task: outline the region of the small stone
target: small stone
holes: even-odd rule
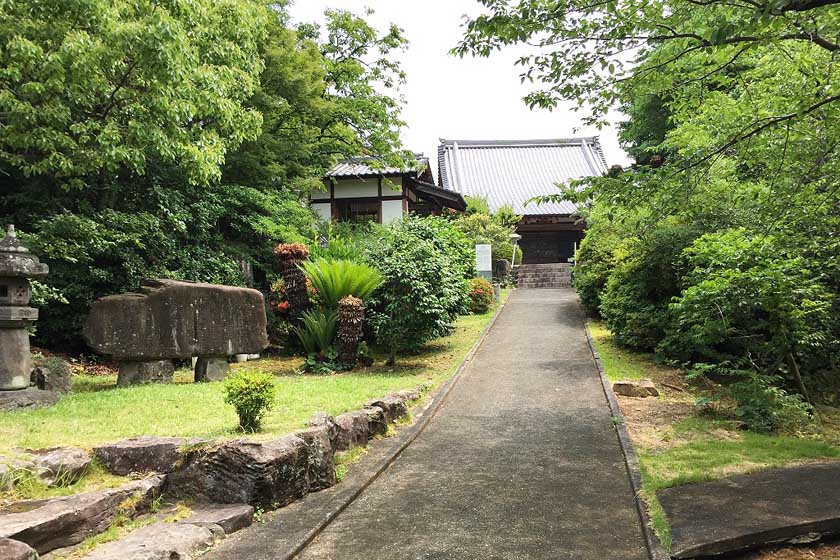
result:
[[[200,440],[188,440],[184,438],[155,436],[140,436],[101,446],[94,449],[95,456],[100,460],[108,471],[114,474],[124,476],[134,472],[140,473],[151,472],[168,473],[173,471],[182,455],[181,451],[186,445],[195,443]]]
[[[338,429],[334,444],[336,451],[344,451],[356,447],[366,445],[368,441],[370,432],[368,414],[363,411],[354,411],[340,415],[334,419]]]
[[[225,358],[213,357],[199,357],[196,363],[194,373],[194,380],[197,382],[202,382],[223,381],[227,376],[230,370],[230,366]]]
[[[33,548],[22,542],[6,538],[0,538],[0,559],[7,560],[37,560],[37,553]]]
[[[641,398],[650,397],[657,397],[659,393],[652,381],[648,379],[642,379],[638,381],[623,380],[613,383],[613,391],[618,395],[629,397]]]
[[[30,380],[30,384],[41,390],[54,391],[61,393],[67,393],[71,391],[72,385],[72,367],[70,363],[58,358],[48,358],[46,362],[35,367],[32,371]]]
[[[54,448],[32,451],[34,465],[43,481],[50,486],[63,486],[71,484],[80,479],[86,472],[92,460],[87,451],[77,448]]]
[[[191,524],[158,522],[135,531],[122,539],[104,544],[96,548],[84,558],[90,560],[188,560],[211,547],[218,539],[224,537],[224,532],[220,527],[202,526]]]
[[[396,395],[405,402],[409,402],[417,400],[421,397],[421,391],[418,387],[413,389],[409,389],[397,392]]]
[[[391,394],[379,399],[375,399],[368,402],[365,406],[368,407],[378,407],[382,409],[385,415],[385,421],[389,423],[394,422],[398,419],[406,415],[408,411],[405,400],[397,395]]]
[[[195,506],[191,515],[178,522],[183,523],[201,526],[209,524],[216,525],[222,528],[227,536],[249,526],[253,523],[254,507],[247,504],[208,504]]]
[[[46,407],[51,406],[58,402],[60,396],[58,392],[41,390],[32,387],[21,390],[7,391],[0,391],[0,410],[8,410],[31,409]]]
[[[174,363],[170,360],[157,360],[155,361],[127,361],[121,362],[117,382],[117,386],[125,386],[137,384],[154,383],[171,383],[173,378],[174,370]]]
[[[388,419],[381,407],[377,406],[366,406],[363,411],[367,417],[368,421],[368,429],[369,437],[377,435],[385,435],[388,430]]]
[[[326,412],[317,412],[311,418],[307,425],[313,428],[317,428],[322,427],[326,428],[328,436],[332,446],[335,447],[336,442],[339,432],[339,428],[334,418]]]

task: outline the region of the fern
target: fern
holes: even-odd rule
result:
[[[298,337],[307,354],[323,354],[330,348],[336,335],[337,323],[336,313],[332,311],[309,310],[301,315],[302,326],[296,327],[292,329]]]
[[[337,309],[339,300],[351,295],[364,301],[382,284],[382,277],[380,273],[369,266],[346,260],[333,260],[317,259],[319,260],[302,262],[300,267],[309,280],[312,286],[318,293],[322,304],[329,309]]]

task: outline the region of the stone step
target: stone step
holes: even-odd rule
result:
[[[527,274],[520,274],[516,277],[519,279],[570,279],[572,274],[566,273],[542,273],[538,274],[531,273]]]
[[[87,538],[107,530],[118,513],[131,518],[146,511],[160,494],[164,480],[161,475],[131,482],[119,487],[52,499],[23,502],[11,506],[8,511],[0,514],[0,538],[9,538],[25,543],[41,554],[80,543]]]
[[[254,507],[246,504],[212,504],[208,505],[195,506],[191,515],[183,520],[175,522],[159,522],[139,529],[118,540],[99,546],[83,558],[87,560],[147,560],[151,558],[189,558],[206,550],[224,537],[253,524]]]
[[[550,288],[554,289],[563,288],[567,288],[571,287],[571,283],[561,283],[533,283],[517,284],[517,288]]]

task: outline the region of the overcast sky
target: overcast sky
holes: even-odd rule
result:
[[[626,156],[619,146],[613,130],[574,129],[580,125],[579,114],[561,106],[552,112],[536,109],[531,112],[521,99],[529,89],[519,81],[519,68],[512,65],[517,55],[511,51],[498,53],[488,59],[458,58],[448,55],[448,50],[456,45],[462,34],[463,15],[480,13],[481,6],[474,0],[296,0],[290,11],[295,22],[322,22],[324,8],[338,8],[360,13],[367,6],[376,12],[369,20],[381,30],[391,21],[403,28],[410,43],[408,50],[401,58],[408,82],[403,91],[407,101],[403,116],[408,125],[402,134],[406,149],[423,152],[435,161],[438,139],[524,139],[565,137],[579,135],[600,135],[608,164],[627,164]]]

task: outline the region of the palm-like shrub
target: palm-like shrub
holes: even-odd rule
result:
[[[379,286],[382,282],[382,277],[380,273],[369,266],[346,260],[329,260],[319,259],[315,261],[305,261],[300,264],[300,268],[309,280],[313,288],[318,292],[321,304],[328,309],[337,309],[340,300],[351,295],[365,301]]]
[[[359,345],[363,336],[364,310],[364,304],[361,299],[351,296],[346,296],[339,301],[337,320],[338,324],[336,337],[337,355],[339,363],[350,368],[354,367],[358,361],[359,351]]]
[[[298,337],[305,351],[309,355],[316,354],[324,356],[331,346],[336,335],[337,320],[336,313],[331,310],[326,311],[318,310],[310,310],[305,312],[301,316],[301,325],[293,327],[293,330]]]
[[[291,322],[297,323],[304,312],[310,307],[310,303],[305,276],[299,267],[300,263],[306,261],[309,255],[309,250],[305,245],[298,243],[294,244],[279,244],[274,251],[284,283],[286,296],[289,304],[288,312]]]

